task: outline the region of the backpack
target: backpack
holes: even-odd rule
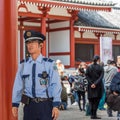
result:
[[[88,83],[86,77],[80,76],[78,76],[76,80],[74,82],[74,90],[77,91],[84,91],[82,92],[86,91],[87,85]]]
[[[67,102],[67,92],[65,86],[64,88],[64,84],[62,87],[61,98],[62,103],[63,102]]]

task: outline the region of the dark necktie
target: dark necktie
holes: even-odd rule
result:
[[[34,63],[32,67],[32,93],[33,97],[36,97],[35,88],[35,79],[36,67],[36,63]]]

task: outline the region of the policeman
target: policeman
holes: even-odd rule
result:
[[[26,60],[21,61],[17,71],[15,80],[13,88],[12,101],[12,112],[14,117],[17,117],[18,115],[18,107],[20,102],[24,103],[25,104],[24,109],[24,115],[23,119],[26,120],[55,120],[58,118],[59,112],[58,107],[61,101],[60,97],[61,95],[61,91],[62,89],[59,76],[56,65],[54,61],[48,58],[43,57],[41,53],[41,49],[43,46],[43,41],[45,40],[45,36],[39,32],[31,30],[29,30],[24,33],[25,42],[29,53],[30,53],[30,57]]]

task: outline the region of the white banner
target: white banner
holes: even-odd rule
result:
[[[103,61],[105,65],[106,64],[108,59],[113,59],[112,54],[112,38],[108,37],[100,37],[100,56],[102,63]]]

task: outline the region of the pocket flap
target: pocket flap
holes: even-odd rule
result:
[[[22,75],[22,79],[23,77],[24,79],[30,76],[29,74],[25,74],[27,75]]]
[[[38,77],[42,77],[42,74],[40,73],[39,72]]]

